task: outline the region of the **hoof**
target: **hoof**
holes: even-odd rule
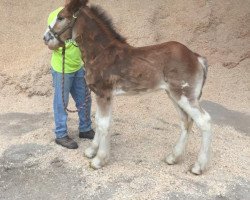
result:
[[[88,158],[92,158],[96,156],[96,153],[97,151],[91,147],[90,147],[86,149],[85,152],[85,156]]]
[[[192,167],[191,165],[190,171],[192,174],[197,175],[201,175],[202,174],[204,170],[202,170],[200,165],[197,163],[195,163]]]
[[[95,157],[95,159],[94,157],[90,163],[90,167],[96,170],[96,169],[100,169],[103,165],[101,161],[98,157]]]
[[[173,165],[177,163],[177,161],[175,157],[174,158],[173,154],[170,154],[166,157],[165,162],[169,165]]]

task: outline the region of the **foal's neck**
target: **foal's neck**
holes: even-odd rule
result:
[[[79,20],[77,31],[79,32],[83,31],[78,35],[80,35],[76,40],[83,55],[86,64],[90,63],[108,47],[112,44],[113,44],[116,39],[111,37],[111,35],[106,28],[99,23],[97,22],[95,18],[90,16],[85,13],[84,14]]]

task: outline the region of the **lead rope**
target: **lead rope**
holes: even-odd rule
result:
[[[78,112],[82,109],[86,110],[85,111],[85,119],[88,119],[89,117],[89,112],[87,108],[88,102],[89,102],[91,97],[91,93],[88,88],[86,82],[85,77],[83,77],[83,79],[85,87],[85,100],[83,104],[78,108],[75,110],[71,110],[67,108],[64,97],[64,84],[65,68],[65,49],[66,51],[65,44],[62,49],[62,98],[64,109],[67,112],[73,113]]]

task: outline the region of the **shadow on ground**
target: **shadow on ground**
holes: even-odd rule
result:
[[[226,108],[219,104],[209,101],[202,101],[201,104],[204,109],[209,112],[211,116],[214,123],[220,125],[225,125],[234,127],[236,130],[249,136],[250,132],[250,115],[245,113],[243,113],[236,111],[230,110]]]
[[[46,154],[49,150],[48,146],[38,145],[34,143],[27,144],[19,145],[14,145],[5,151],[0,159],[0,199],[70,199],[74,199],[81,193],[75,189],[78,185],[78,189],[86,187],[85,179],[80,176],[80,171],[68,169],[64,167],[64,161],[57,158],[51,161],[50,166],[46,169],[40,170],[38,166],[42,161],[42,159],[38,159],[40,155]]]
[[[8,113],[4,114],[0,114],[0,125],[1,129],[0,130],[0,134],[5,134],[9,136],[19,136],[30,132],[36,130],[45,126],[52,120],[53,120],[52,115],[51,113],[38,113],[34,114],[22,113]]]
[[[86,183],[86,178],[82,176],[81,170],[69,168],[63,159],[57,157],[51,160],[49,166],[44,169],[39,168],[39,166],[42,162],[41,156],[47,154],[51,149],[50,147],[33,143],[28,143],[26,144],[14,145],[4,151],[3,155],[0,158],[0,199],[8,200],[17,199],[24,199],[22,200],[32,199],[87,199],[85,200],[108,199],[116,191],[117,185],[107,185],[107,188],[97,188],[96,193],[91,195],[86,192],[86,188],[90,188],[92,183]]]

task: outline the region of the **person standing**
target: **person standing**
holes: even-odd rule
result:
[[[60,145],[67,148],[72,149],[79,148],[76,142],[68,136],[68,132],[67,123],[68,115],[64,108],[63,97],[64,95],[64,102],[67,107],[69,100],[69,93],[73,98],[77,108],[81,107],[85,102],[86,94],[86,90],[88,90],[86,83],[84,79],[85,74],[84,67],[80,50],[75,42],[76,41],[67,41],[65,44],[65,65],[64,84],[62,87],[62,48],[57,49],[52,52],[51,63],[51,69],[53,80],[54,93],[53,108],[54,112],[55,132],[55,142]],[[90,96],[87,102],[87,106],[82,107],[88,110],[81,109],[78,111],[79,121],[79,137],[84,138],[93,139],[95,133],[91,126],[91,119],[90,115],[91,111],[91,98]],[[48,20],[48,25],[50,25],[56,18],[58,14],[63,8],[61,7],[50,13]],[[64,90],[64,94],[62,97],[62,88]]]

